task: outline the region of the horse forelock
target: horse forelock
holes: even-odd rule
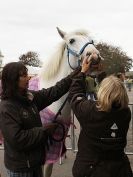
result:
[[[72,32],[71,34],[79,35],[88,36],[89,36],[89,35],[88,31],[81,29],[82,30],[77,30]],[[69,34],[68,33],[68,35],[69,35]]]
[[[55,77],[59,70],[61,63],[63,59],[63,56],[66,44],[65,45],[65,41],[62,42],[57,46],[56,51],[52,54],[48,60],[48,63],[44,65],[43,66],[42,71],[40,75],[41,75],[42,79],[47,80],[48,80]]]

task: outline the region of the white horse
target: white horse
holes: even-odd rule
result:
[[[38,90],[42,88],[47,88],[54,85],[55,83],[65,77],[72,72],[72,70],[76,69],[81,61],[82,57],[89,55],[94,52],[99,60],[100,56],[99,52],[95,47],[92,40],[91,39],[88,34],[87,31],[83,30],[79,30],[74,32],[68,33],[64,32],[58,28],[57,27],[58,32],[63,40],[59,45],[57,49],[53,55],[49,58],[48,63],[43,66],[41,72],[38,77],[31,79],[29,86],[30,89],[33,89]],[[57,161],[62,154],[63,149],[64,141],[60,142],[54,142],[54,143],[46,154],[46,162],[44,166],[44,175],[45,177],[49,177],[51,176],[53,164]],[[60,99],[52,104],[47,108],[40,113],[41,115],[42,122],[44,123],[53,121],[54,116],[58,111],[63,103],[67,95],[67,94]],[[71,118],[71,111],[70,107],[68,103],[66,103],[62,110],[62,115],[61,113],[62,121],[65,121],[64,122],[66,130],[67,131],[70,124]]]

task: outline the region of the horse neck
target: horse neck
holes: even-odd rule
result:
[[[64,54],[61,61],[60,68],[59,66],[57,74],[53,77],[47,80],[43,78],[42,73],[40,76],[40,87],[43,88],[43,87],[46,88],[50,87],[56,84],[56,82],[60,81],[61,79],[65,77],[69,74],[70,74],[72,70],[71,69],[68,63],[68,60],[66,55],[64,52]]]

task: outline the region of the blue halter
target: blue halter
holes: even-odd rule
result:
[[[67,51],[68,61],[70,68],[74,70],[76,68],[73,68],[70,64],[69,58],[69,54],[71,54],[76,57],[78,58],[78,66],[80,66],[80,57],[82,54],[84,50],[89,44],[93,44],[94,45],[93,41],[89,42],[87,42],[81,49],[79,52],[80,53],[77,53],[71,49],[70,49],[68,45],[67,46]]]

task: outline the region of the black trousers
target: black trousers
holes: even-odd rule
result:
[[[133,177],[133,175],[129,161],[127,157],[125,155],[125,158],[121,160],[102,160],[95,162],[92,161],[87,164],[88,163],[82,163],[75,161],[74,165],[72,170],[73,174],[74,177]]]

